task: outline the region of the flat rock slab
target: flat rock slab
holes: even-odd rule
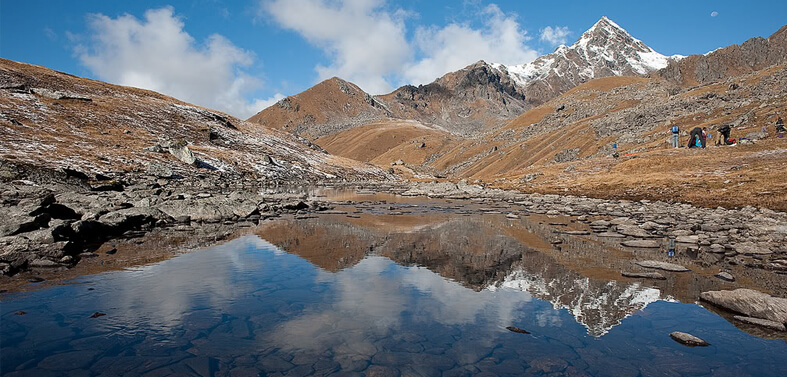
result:
[[[559,231],[555,232],[558,234],[573,235],[587,235],[592,234],[588,231],[574,230],[569,230],[567,231]]]
[[[617,228],[618,233],[620,233],[629,236],[641,238],[650,238],[655,237],[649,233],[645,230],[635,225],[618,225]]]
[[[691,270],[681,265],[666,262],[650,260],[640,261],[634,263],[645,268],[659,269],[667,271],[676,272],[687,272]]]
[[[701,293],[700,298],[705,301],[734,312],[750,317],[765,319],[779,323],[787,323],[787,299],[783,298],[773,297],[767,294],[754,290],[741,288],[741,289],[721,291],[710,291]]]
[[[654,240],[628,240],[621,243],[625,247],[646,248],[658,248],[661,246],[661,242]]]
[[[734,276],[728,272],[720,272],[714,275],[714,276],[723,280],[731,282],[734,282],[735,280]]]
[[[625,277],[634,278],[643,278],[650,279],[665,280],[666,278],[661,274],[657,272],[622,272],[621,275]]]
[[[696,245],[699,241],[699,237],[695,235],[690,235],[692,236],[678,236],[674,239],[677,243],[694,244]]]
[[[598,237],[609,238],[623,238],[627,237],[623,235],[615,232],[611,232],[607,231],[608,232],[603,232],[595,235]]]
[[[765,319],[757,318],[753,317],[739,316],[735,315],[733,318],[738,321],[771,329],[779,331],[787,331],[787,329],[783,323],[772,321]]]
[[[689,346],[708,346],[709,343],[702,339],[687,333],[679,332],[673,332],[669,334],[672,339],[682,344]]]
[[[752,242],[743,242],[745,243],[736,244],[734,247],[735,251],[741,254],[748,255],[765,255],[772,254],[771,250],[761,245],[756,244]]]

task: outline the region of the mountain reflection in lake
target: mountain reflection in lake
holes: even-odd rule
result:
[[[284,220],[262,226],[255,235],[137,269],[84,277],[72,284],[2,297],[0,360],[3,375],[260,375],[476,375],[568,374],[573,375],[784,375],[787,346],[783,340],[767,340],[748,335],[720,317],[693,303],[680,303],[681,292],[703,289],[709,284],[700,277],[673,278],[649,287],[628,279],[609,279],[610,271],[592,265],[604,257],[598,244],[590,248],[582,240],[566,241],[565,249],[594,249],[586,255],[573,251],[574,259],[566,259],[548,245],[537,222],[505,220],[502,216],[438,216],[364,216],[358,219],[338,215],[302,220]],[[674,343],[668,335],[672,331],[688,331],[711,342],[711,347],[690,348]],[[532,334],[508,332],[507,325],[523,328]],[[89,319],[95,311],[108,315]]]

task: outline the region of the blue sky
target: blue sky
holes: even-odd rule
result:
[[[0,56],[104,81],[147,88],[246,118],[286,95],[295,94],[326,78],[338,76],[354,82],[373,94],[383,94],[403,84],[422,84],[481,59],[506,64],[522,64],[554,49],[558,43],[570,44],[602,16],[607,16],[660,53],[667,55],[702,53],[757,36],[767,37],[787,21],[787,1],[709,1],[695,0],[648,2],[616,1],[545,1],[331,0],[245,0],[225,2],[215,0],[121,1],[0,0]]]

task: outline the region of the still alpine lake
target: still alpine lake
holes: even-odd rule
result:
[[[474,215],[426,210],[430,215],[366,213],[358,216],[337,215],[273,221],[240,238],[151,265],[81,277],[68,283],[1,295],[0,370],[4,376],[253,376],[262,375],[471,376],[547,375],[598,376],[787,376],[787,345],[784,340],[753,336],[692,300],[697,291],[717,287],[716,279],[693,273],[669,274],[664,282],[621,278],[617,264],[627,259],[591,239],[567,236],[559,249],[539,237],[550,225],[536,219],[506,219],[502,214]],[[688,332],[711,343],[708,347],[687,347],[669,338],[672,331]]]

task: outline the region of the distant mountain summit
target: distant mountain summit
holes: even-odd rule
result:
[[[592,79],[611,76],[627,76],[646,75],[667,67],[670,61],[679,60],[684,56],[676,55],[670,57],[660,54],[638,39],[634,38],[624,29],[607,17],[603,17],[570,46],[561,45],[552,53],[540,57],[530,63],[512,66],[506,66],[502,64],[492,64],[492,66],[510,76],[521,88],[530,104],[537,105],[557,96],[576,86]]]
[[[554,53],[545,55],[529,63],[512,66],[480,61],[454,72],[450,72],[427,85],[406,85],[386,95],[372,96],[352,84],[336,78],[324,81],[297,95],[289,97],[253,116],[249,120],[272,128],[283,129],[314,140],[321,137],[385,119],[416,121],[432,128],[463,136],[474,136],[500,125],[580,84],[595,78],[614,76],[643,76],[667,67],[670,61],[679,60],[681,56],[667,57],[653,50],[606,17],[602,17],[571,46],[559,46]]]

